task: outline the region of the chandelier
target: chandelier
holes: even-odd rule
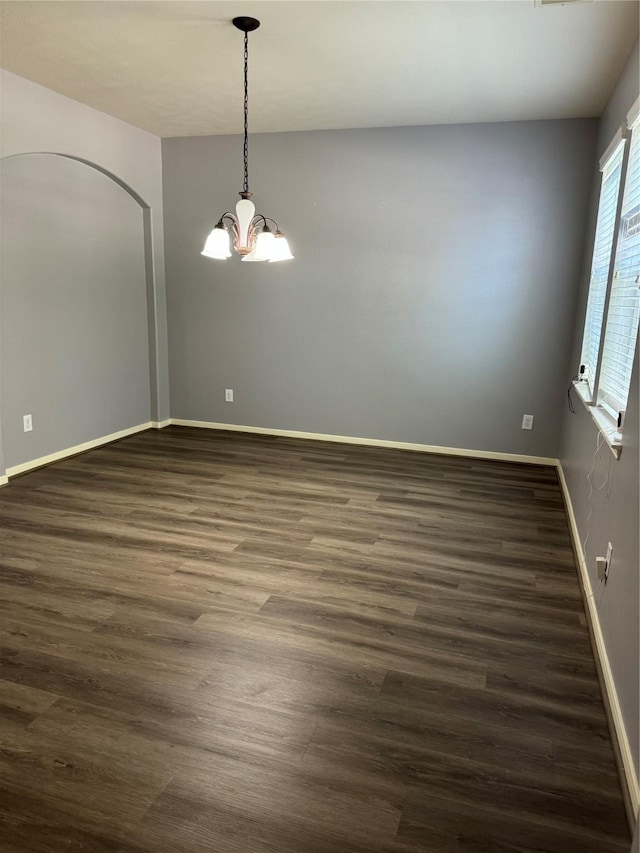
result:
[[[255,206],[251,200],[252,194],[249,190],[248,171],[248,33],[257,29],[261,25],[257,19],[249,17],[235,17],[232,22],[235,27],[244,32],[244,182],[235,213],[225,212],[208,236],[201,254],[207,257],[217,259],[225,259],[231,256],[230,246],[232,237],[234,250],[241,256],[242,261],[266,261],[275,262],[293,258],[288,242],[272,218],[255,213]]]

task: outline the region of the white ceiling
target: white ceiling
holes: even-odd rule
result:
[[[530,0],[323,0],[263,0],[259,2],[211,2],[207,0],[82,0],[47,2],[4,0],[0,8],[2,27],[0,63],[6,69],[163,137],[234,133],[242,130],[242,35],[229,20],[239,14],[259,17],[263,26],[250,36],[250,128],[253,132],[599,116],[638,33],[638,3],[634,0],[605,0],[541,6]]]

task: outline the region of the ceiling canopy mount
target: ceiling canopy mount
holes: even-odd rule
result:
[[[246,33],[254,31],[260,26],[260,21],[254,18],[245,16],[241,16],[239,17],[235,17],[232,21],[233,25],[238,29]]]

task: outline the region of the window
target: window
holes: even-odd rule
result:
[[[640,208],[640,128],[637,124],[632,133],[620,221],[621,225],[618,240],[607,317],[597,400],[615,419],[622,418],[626,409],[640,315],[640,232],[638,212]]]
[[[626,141],[622,131],[609,147],[601,162],[602,178],[581,358],[581,373],[584,380],[580,385],[581,396],[591,405],[594,416],[599,423],[608,416],[611,426],[606,433],[612,444],[619,443],[619,435],[611,439],[616,427],[623,423],[628,398],[640,316],[640,132],[639,99],[629,117],[629,131]]]
[[[585,368],[584,374],[593,399],[595,395],[594,383],[596,378],[607,289],[609,278],[615,225],[617,213],[625,141],[621,138],[614,143],[614,151],[609,155],[605,155],[602,171],[602,183],[598,211],[585,325],[581,358],[581,363]]]

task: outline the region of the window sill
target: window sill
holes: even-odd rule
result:
[[[594,404],[591,392],[586,381],[580,381],[573,384],[579,398],[589,412],[598,430],[601,435],[616,459],[620,457],[622,446],[622,433],[618,431],[616,423],[613,417],[602,408]]]
[[[616,423],[613,417],[600,407],[592,405],[589,408],[592,418],[603,438],[617,460],[620,456],[622,447],[622,433],[618,431]]]
[[[587,380],[579,380],[573,383],[573,387],[582,402],[588,410],[593,406],[593,395],[589,388]]]

